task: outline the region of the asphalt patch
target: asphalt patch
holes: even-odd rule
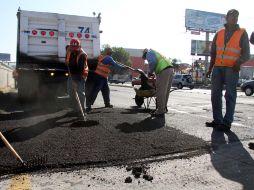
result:
[[[172,155],[179,153],[187,153],[193,151],[198,155],[208,152],[210,148],[209,144],[197,137],[186,134],[167,125],[164,119],[154,119],[150,117],[148,113],[137,109],[105,108],[93,109],[91,113],[87,115],[87,122],[83,121],[79,114],[74,114],[64,109],[52,111],[52,108],[48,114],[44,108],[43,113],[37,112],[35,115],[22,113],[22,117],[13,115],[6,117],[0,117],[0,130],[18,153],[23,160],[28,160],[35,155],[38,157],[47,157],[47,163],[43,166],[47,169],[68,168],[80,168],[84,166],[113,165],[124,165],[140,159],[155,158],[159,156]],[[17,161],[3,143],[0,141],[0,175],[15,173]],[[132,174],[137,177],[142,174],[142,171]],[[151,180],[151,176],[142,176],[148,179]]]

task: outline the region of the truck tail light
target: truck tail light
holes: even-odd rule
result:
[[[77,33],[77,37],[80,38],[82,37],[82,34],[81,33]]]
[[[54,36],[55,32],[54,34],[54,31],[50,31],[49,34],[51,37]]]
[[[70,38],[74,37],[74,33],[69,33],[69,37],[72,37]]]
[[[89,38],[90,36],[90,34],[85,34],[85,38]]]
[[[32,30],[32,33],[33,35],[37,35],[38,32],[36,30]]]
[[[45,31],[41,31],[41,35],[45,36],[46,34],[46,32]]]

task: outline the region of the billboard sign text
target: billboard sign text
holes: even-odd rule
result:
[[[185,12],[185,26],[187,30],[192,30],[208,32],[215,32],[219,29],[222,28],[225,23],[225,15],[216,13],[202,11],[189,9],[186,9]]]

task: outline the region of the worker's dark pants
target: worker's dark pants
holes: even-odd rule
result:
[[[85,80],[82,78],[78,80],[77,81],[74,77],[72,80],[69,76],[67,87],[68,89],[68,95],[69,93],[71,102],[70,100],[71,107],[72,107],[74,111],[79,111],[79,106],[76,98],[76,94],[75,93],[77,92],[81,106],[83,110],[85,109],[84,104],[85,106]]]
[[[87,97],[86,105],[87,107],[91,107],[95,101],[100,90],[102,93],[102,94],[105,105],[110,104],[110,90],[108,85],[108,81],[107,78],[105,78],[95,73],[94,73],[92,78],[91,80],[93,81],[89,81],[87,85],[88,85],[86,89]]]
[[[94,72],[89,72],[88,75],[86,82],[85,88],[86,100],[86,106],[87,108],[89,104],[91,106],[92,104],[90,102],[91,93],[93,89],[95,79]]]

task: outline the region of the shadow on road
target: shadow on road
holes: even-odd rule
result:
[[[226,133],[221,132],[214,129],[211,136],[211,140],[213,152],[211,155],[211,160],[214,167],[219,173],[222,177],[239,183],[243,185],[243,190],[252,190],[254,186],[254,169],[253,171],[254,161],[250,155],[245,149],[237,136],[234,132],[230,131]]]
[[[165,127],[165,118],[153,118],[149,117],[140,122],[132,124],[126,122],[118,125],[117,127],[116,125],[116,129],[120,129],[122,132],[126,133],[143,132],[155,130],[163,127],[164,125]]]
[[[64,108],[68,107],[64,104],[68,104],[67,103],[58,102],[50,100],[38,102],[34,101],[30,101],[22,102],[18,100],[17,93],[13,92],[7,93],[1,93],[0,91],[0,121],[11,120],[17,120],[40,115],[51,113],[53,113],[63,108],[64,106]],[[59,106],[60,104],[61,103],[61,106]]]
[[[35,138],[48,130],[59,127],[73,127],[71,128],[79,127],[77,128],[84,127],[91,127],[99,124],[99,122],[91,120],[89,120],[85,122],[81,120],[81,117],[70,117],[70,120],[65,120],[71,115],[70,113],[66,113],[66,114],[60,116],[45,120],[35,124],[28,127],[19,127],[4,131],[3,134],[10,143],[17,142],[22,142]],[[0,148],[4,146],[4,145],[0,140]]]
[[[148,108],[147,109],[143,107],[133,106],[131,106],[130,109],[124,109],[126,110],[120,113],[123,114],[130,114],[145,113],[150,113],[152,110]]]

